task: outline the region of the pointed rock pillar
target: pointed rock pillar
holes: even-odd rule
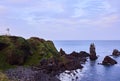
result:
[[[61,57],[63,55],[66,55],[65,51],[61,48],[59,54],[60,52]]]
[[[90,60],[95,60],[99,57],[96,56],[95,46],[93,42],[90,46]]]

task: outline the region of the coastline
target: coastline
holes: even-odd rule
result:
[[[30,78],[31,77],[36,77],[34,79],[38,78],[38,80],[38,81],[43,78],[39,78],[38,77],[34,75],[40,75],[47,78],[43,81],[59,81],[56,77],[56,75],[58,75],[63,72],[67,70],[71,71],[74,70],[78,69],[82,69],[83,67],[81,64],[86,62],[87,58],[85,57],[89,57],[89,54],[84,51],[79,52],[79,53],[74,51],[70,54],[66,54],[62,49],[58,52],[52,41],[48,40],[47,41],[43,39],[36,37],[32,37],[29,39],[27,39],[27,40],[21,37],[15,36],[0,36],[0,47],[1,45],[0,52],[2,57],[3,61],[1,61],[2,65],[0,65],[1,70],[5,68],[4,67],[6,68],[5,72],[6,74],[10,80],[15,80],[19,79],[20,80],[26,81],[26,77],[27,78],[29,79],[28,81],[30,81]],[[31,67],[33,69],[27,68],[24,66]],[[9,69],[8,67],[4,66],[5,64],[11,68]],[[13,69],[12,68],[11,70],[12,66],[16,66]],[[28,70],[32,73],[28,74],[29,73]],[[27,74],[26,76],[22,76],[25,74]],[[35,73],[33,72],[37,72],[37,74]],[[32,79],[33,81],[33,78],[31,78]],[[35,81],[37,81],[36,79]],[[21,74],[22,73],[24,74]],[[32,75],[33,73],[33,76]]]
[[[8,78],[12,80],[14,80],[18,79],[24,81],[28,80],[29,81],[33,80],[38,81],[63,81],[67,80],[67,78],[72,81],[80,80],[82,76],[81,73],[83,72],[82,69],[84,69],[84,65],[88,59],[88,58],[95,61],[97,59],[96,52],[94,44],[91,44],[89,49],[91,50],[90,53],[88,53],[85,51],[76,52],[74,51],[68,54],[61,48],[59,52],[58,50],[57,52],[56,47],[52,41],[48,40],[40,39],[42,38],[33,37],[27,40],[21,37],[13,36],[1,36],[0,41],[1,49],[0,47],[0,52],[4,54],[4,55],[9,55],[10,51],[13,55],[11,58],[18,58],[13,56],[22,53],[24,57],[25,53],[28,53],[29,53],[26,59],[25,57],[25,60],[27,61],[22,61],[23,63],[21,64],[19,64],[19,61],[16,59],[7,61],[3,59],[5,63],[5,64],[10,63],[11,66],[13,66],[15,65],[17,67],[13,68],[11,67],[12,69],[12,70],[8,68],[9,69],[5,71],[5,74],[7,74]],[[16,54],[16,50],[14,50],[12,49],[17,48],[17,52]],[[5,49],[9,49],[9,51],[9,52],[4,52],[8,50]],[[12,45],[13,48],[9,48]],[[14,61],[18,61],[17,63]],[[26,51],[27,48],[27,52]],[[5,56],[7,57],[9,56]],[[91,55],[91,59],[90,57]],[[37,58],[38,57],[40,58]],[[37,61],[34,61],[35,60]],[[21,60],[20,62],[21,63]],[[13,64],[14,63],[16,64]],[[71,78],[68,78],[69,77]]]

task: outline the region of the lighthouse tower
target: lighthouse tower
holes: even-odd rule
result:
[[[10,29],[8,28],[5,30],[7,31],[6,35],[9,36],[10,36]]]

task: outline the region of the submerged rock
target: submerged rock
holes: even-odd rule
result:
[[[99,57],[96,56],[96,52],[94,43],[93,42],[90,46],[90,60],[95,60]]]
[[[108,56],[106,56],[102,62],[103,65],[112,65],[117,64],[117,61],[116,61],[110,57]]]
[[[112,55],[115,56],[119,56],[120,54],[119,50],[115,49],[114,48]]]

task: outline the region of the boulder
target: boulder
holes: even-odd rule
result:
[[[112,65],[117,64],[117,61],[116,61],[110,57],[108,56],[106,56],[102,62],[103,65]]]
[[[70,53],[70,56],[76,57],[76,58],[89,57],[89,54],[87,52],[83,51],[79,52],[80,53],[73,51],[74,52]]]
[[[41,58],[40,65],[43,66],[48,64],[48,60],[44,58],[42,60]]]
[[[99,57],[96,56],[96,52],[94,43],[93,42],[90,46],[90,60],[95,60]]]
[[[120,54],[120,52],[116,49],[114,49],[112,55],[115,56],[119,56]]]
[[[70,70],[74,70],[83,68],[83,66],[81,65],[79,60],[69,60],[69,62],[65,64],[65,69]]]
[[[75,57],[79,58],[77,57],[79,57],[79,53],[74,51],[70,54],[70,56]]]
[[[85,52],[86,51],[82,51],[78,54],[82,57],[89,57],[90,56],[89,53]]]

